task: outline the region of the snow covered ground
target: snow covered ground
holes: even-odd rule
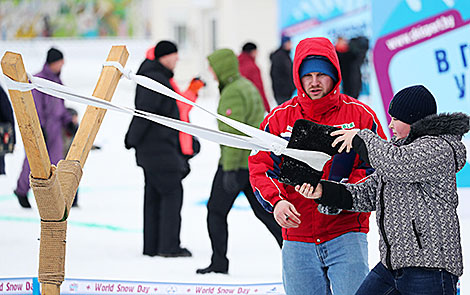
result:
[[[228,256],[230,260],[229,275],[195,275],[195,269],[209,265],[211,252],[210,243],[206,227],[206,211],[205,204],[209,195],[212,178],[216,170],[219,153],[218,144],[202,140],[201,153],[191,161],[192,172],[184,181],[184,203],[182,213],[181,245],[193,251],[193,258],[177,258],[143,257],[142,251],[143,173],[135,164],[134,152],[124,149],[123,139],[131,118],[126,115],[108,111],[95,141],[102,149],[90,151],[79,190],[79,207],[72,209],[68,221],[66,267],[66,278],[160,282],[240,284],[281,282],[281,270],[280,251],[274,239],[254,215],[244,197],[239,197],[229,216],[229,239]],[[21,209],[13,193],[24,156],[24,150],[18,133],[16,151],[6,157],[7,175],[0,176],[0,278],[37,277],[40,228],[39,217],[34,198],[30,195],[32,209]],[[130,41],[121,42],[103,41],[93,48],[78,41],[59,43],[67,58],[63,73],[63,83],[84,93],[91,94],[100,72],[101,66],[112,44],[127,44],[131,55],[127,65],[135,71],[150,43]],[[470,293],[470,276],[466,273],[470,263],[470,215],[466,208],[470,208],[470,190],[461,188],[459,210],[461,226],[465,273],[461,279],[461,294]],[[27,71],[34,73],[40,69],[44,60],[42,55],[50,44],[44,41],[37,43],[17,43],[1,42],[0,49],[1,57],[6,49],[22,53]],[[112,101],[128,106],[133,106],[135,84],[122,79]],[[378,247],[378,234],[374,213],[371,217],[371,229],[369,235],[369,266],[373,267],[379,260]],[[216,129],[216,121],[195,109],[191,114],[191,120],[196,124]],[[218,100],[210,88],[202,92],[198,103],[214,111]],[[79,109],[80,116],[84,111],[84,106],[66,104]]]

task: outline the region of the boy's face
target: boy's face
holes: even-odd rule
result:
[[[397,137],[399,139],[407,137],[410,131],[410,124],[405,123],[393,117],[392,117],[390,122],[389,127],[393,131],[393,135]]]

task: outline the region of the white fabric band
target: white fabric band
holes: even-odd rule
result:
[[[243,149],[254,150],[271,151],[277,155],[283,154],[304,162],[316,170],[321,171],[324,165],[331,157],[323,152],[313,151],[307,151],[287,148],[288,141],[282,138],[261,130],[234,120],[227,117],[216,114],[189,100],[156,81],[144,76],[134,74],[129,70],[122,67],[122,65],[116,62],[106,62],[102,66],[113,66],[122,72],[125,77],[146,88],[196,107],[248,136],[243,136],[206,128],[182,121],[127,107],[95,97],[87,95],[78,94],[72,89],[63,85],[41,78],[32,76],[28,73],[28,77],[31,83],[24,83],[15,81],[4,75],[7,87],[12,90],[16,90],[24,92],[34,89],[53,96],[72,101],[105,109],[117,111],[146,119],[195,136],[201,138],[225,145]]]

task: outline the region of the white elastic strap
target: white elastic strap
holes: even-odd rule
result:
[[[265,145],[269,143],[266,147],[270,149],[271,144],[276,144],[277,150],[287,147],[288,141],[284,139],[261,130],[221,115],[212,112],[184,97],[158,82],[145,76],[135,74],[126,70],[117,62],[106,62],[102,65],[110,66],[114,66],[122,72],[122,70],[130,74],[125,77],[146,88],[175,99],[200,109],[237,130],[252,137],[256,140],[259,140],[258,144]]]
[[[271,151],[277,154],[284,154],[306,163],[313,168],[321,171],[324,165],[330,158],[330,156],[321,152],[313,151],[304,151],[292,149],[288,149],[281,143],[270,141],[274,138],[281,139],[271,134],[233,120],[228,120],[231,126],[243,132],[239,127],[240,124],[243,129],[254,129],[260,132],[253,132],[255,137],[250,137],[209,129],[185,122],[135,109],[118,105],[114,103],[88,95],[77,94],[71,89],[65,86],[42,78],[30,76],[31,84],[14,81],[7,77],[7,84],[9,89],[13,89],[21,91],[28,91],[34,88],[49,95],[72,101],[105,109],[126,113],[152,121],[189,134],[221,144],[243,149]],[[261,133],[270,135],[263,138],[257,138]],[[196,104],[194,105],[204,110],[210,114],[213,114]],[[233,122],[237,122],[237,126],[232,126]],[[171,90],[160,84],[164,88],[172,92]],[[131,78],[134,75],[130,73]],[[175,96],[172,93],[171,97]]]

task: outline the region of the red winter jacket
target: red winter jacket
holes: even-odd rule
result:
[[[238,56],[240,74],[244,77],[251,81],[256,87],[259,91],[262,98],[265,109],[268,113],[270,110],[270,106],[265,93],[260,70],[258,66],[256,65],[255,60],[250,54],[243,52]]]
[[[311,38],[301,41],[297,46],[293,64],[294,82],[298,92],[297,96],[275,108],[265,119],[261,125],[261,129],[289,140],[296,119],[307,119],[317,123],[345,128],[371,129],[385,139],[385,135],[375,113],[368,106],[353,98],[338,92],[341,79],[339,63],[334,47],[327,38]],[[260,152],[249,157],[250,180],[256,196],[266,210],[272,212],[274,207],[277,202],[284,199],[292,203],[300,214],[301,223],[298,228],[283,229],[283,239],[292,241],[311,242],[319,244],[332,239],[348,232],[362,232],[367,233],[369,228],[369,213],[356,213],[343,211],[338,215],[324,215],[317,210],[317,205],[313,200],[305,198],[296,192],[294,187],[278,182],[282,158],[270,152]],[[321,55],[327,57],[338,70],[338,81],[330,93],[321,99],[313,100],[309,98],[302,88],[298,72],[302,60],[309,55]],[[374,171],[361,161],[356,153],[352,152],[335,155],[330,161],[325,164],[323,178],[337,181],[346,180],[350,183],[356,183]]]

